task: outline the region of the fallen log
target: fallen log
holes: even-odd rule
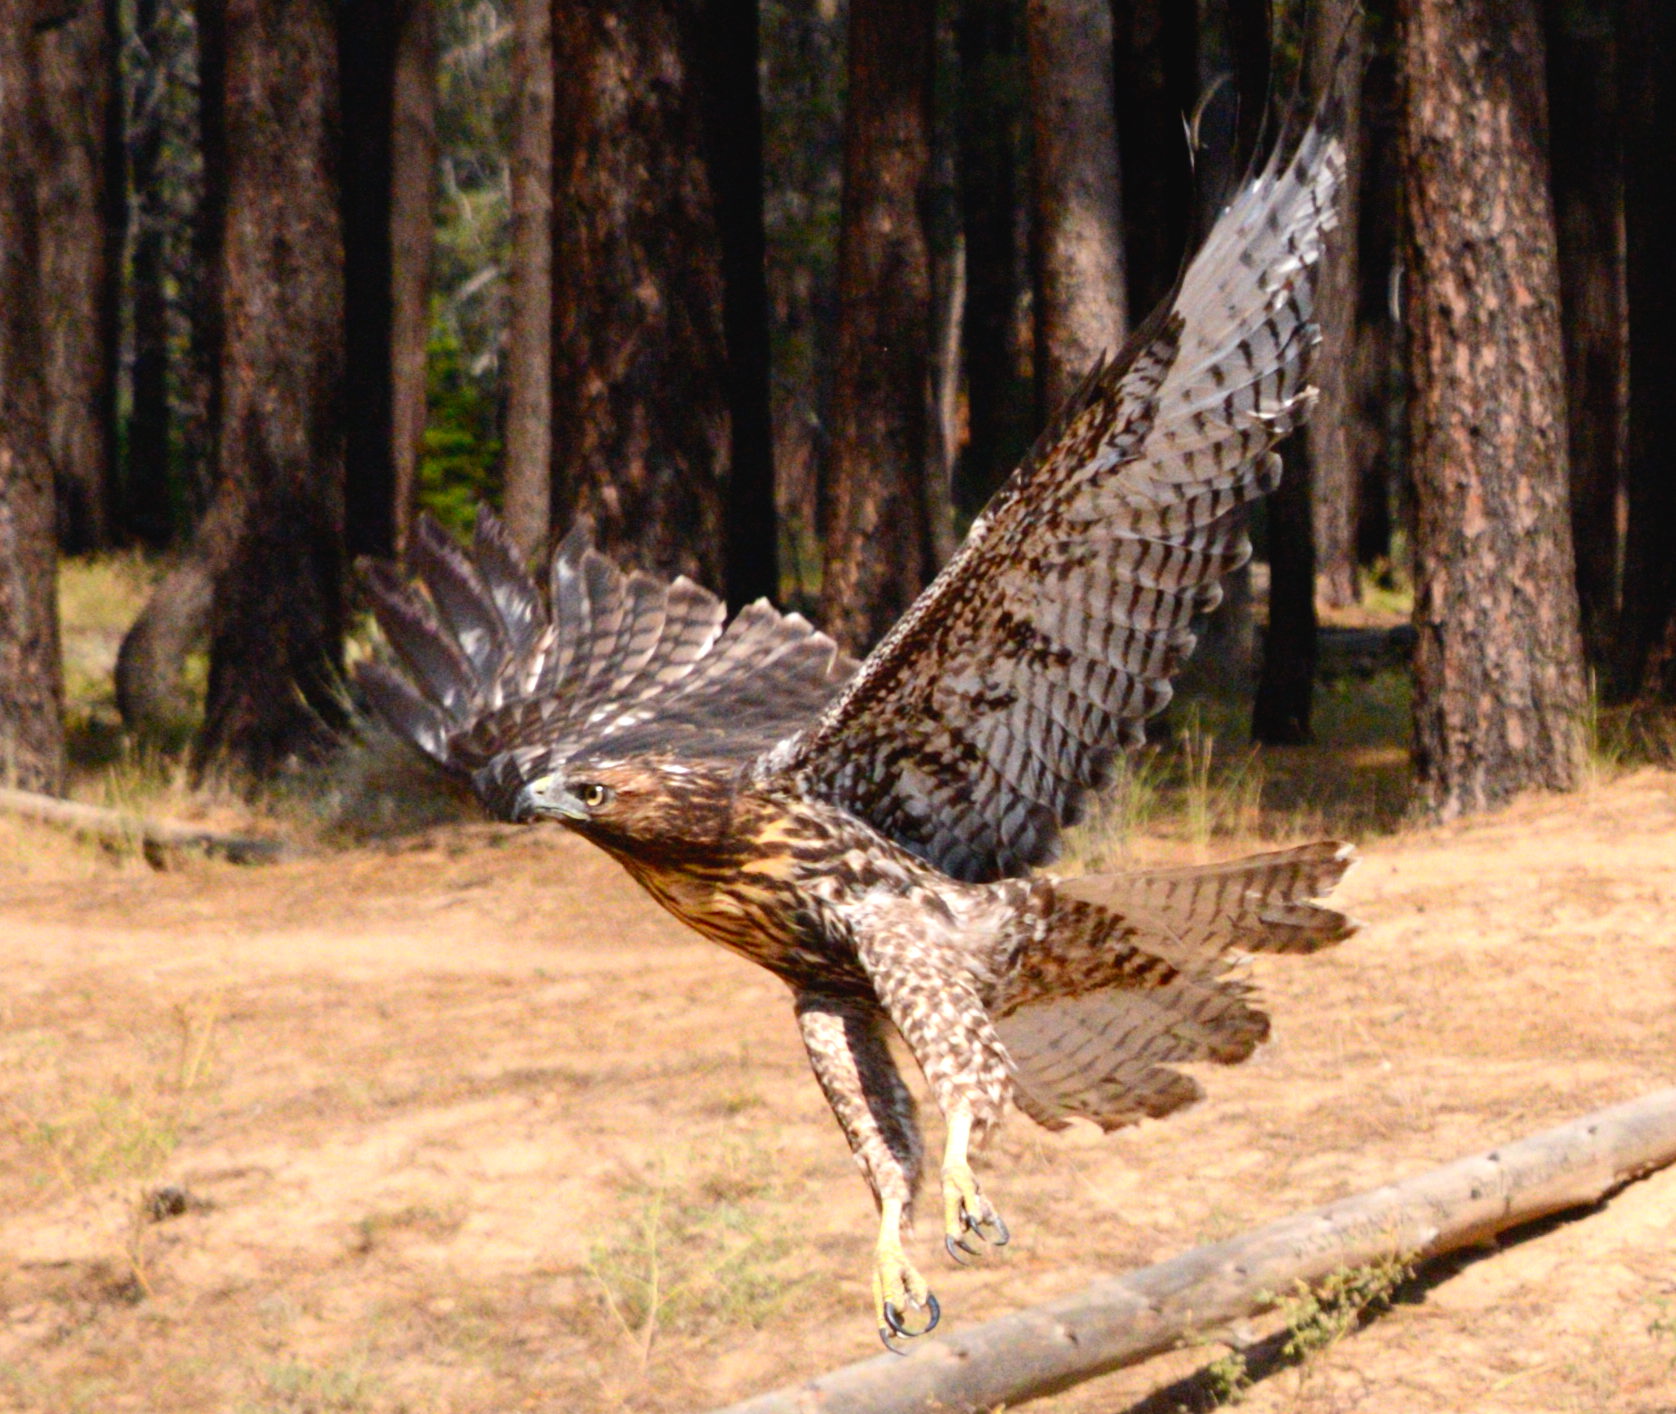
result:
[[[1078,1293],[928,1342],[905,1358],[886,1354],[744,1402],[713,1414],[902,1414],[908,1411],[977,1412],[1042,1396],[1178,1347],[1194,1333],[1217,1329],[1268,1308],[1298,1285],[1395,1256],[1419,1262],[1488,1240],[1500,1231],[1572,1209],[1594,1205],[1635,1178],[1676,1161],[1676,1088],[1670,1088],[1429,1172],[1263,1226],[1239,1237],[1198,1248],[1154,1266],[1095,1282]]]
[[[192,848],[219,854],[236,863],[268,863],[301,856],[300,848],[284,840],[228,835],[180,824],[152,820],[119,811],[17,789],[0,787],[0,812],[35,819],[62,826],[103,839],[119,842],[134,841],[149,849]]]

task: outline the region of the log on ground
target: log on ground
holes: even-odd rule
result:
[[[1081,1292],[929,1342],[905,1358],[887,1354],[732,1406],[716,1414],[904,1414],[909,1411],[979,1411],[1042,1396],[1175,1348],[1196,1332],[1213,1330],[1272,1306],[1275,1294],[1395,1255],[1417,1262],[1484,1242],[1503,1230],[1599,1202],[1635,1178],[1676,1161],[1676,1088],[1671,1088],[1402,1181],[1265,1225],[1239,1237],[1195,1249],[1160,1264],[1093,1283]]]
[[[271,863],[301,856],[303,851],[291,843],[279,839],[227,835],[177,823],[152,820],[122,812],[29,791],[0,787],[0,813],[35,819],[65,827],[106,840],[134,842],[150,850],[189,848],[220,854],[235,863]]]

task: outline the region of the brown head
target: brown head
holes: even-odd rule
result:
[[[512,815],[520,821],[555,820],[615,855],[658,868],[717,863],[734,842],[735,765],[657,757],[608,758],[603,756],[574,758],[551,773],[528,783],[519,791]]]

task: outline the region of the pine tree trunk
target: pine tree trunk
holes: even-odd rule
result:
[[[1114,84],[1112,15],[1108,0],[1028,0],[1027,17],[1032,125],[1032,188],[1036,254],[1035,300],[1037,413],[1043,425],[1053,417],[1102,355],[1116,352],[1128,329]]]
[[[136,63],[144,66],[133,78],[136,127],[129,142],[134,209],[129,284],[132,355],[122,518],[124,530],[152,548],[161,549],[171,537],[174,522],[169,501],[170,367],[165,231],[169,210],[165,194],[163,93],[167,80],[161,0],[136,0],[134,28]]]
[[[1628,443],[1626,467],[1627,533],[1624,548],[1622,612],[1613,678],[1616,695],[1676,702],[1676,455],[1676,279],[1670,270],[1669,240],[1676,223],[1676,186],[1670,171],[1671,152],[1676,149],[1676,13],[1667,0],[1622,0],[1620,13],[1629,338]]]
[[[721,248],[703,146],[703,117],[691,53],[676,0],[653,0],[626,10],[601,0],[581,0],[554,9],[555,98],[554,225],[555,317],[552,406],[554,526],[562,530],[584,515],[593,520],[597,544],[619,560],[664,574],[684,573],[721,589],[726,571],[724,502],[730,442]]]
[[[954,25],[960,70],[956,140],[962,229],[965,252],[966,297],[961,338],[965,370],[968,435],[954,473],[953,500],[967,516],[977,513],[1020,461],[1036,431],[1028,339],[1021,337],[1020,300],[1026,269],[1018,185],[1024,136],[1026,69],[1020,14],[1011,0],[960,0]]]
[[[1417,507],[1415,704],[1417,777],[1432,810],[1445,818],[1494,806],[1525,787],[1573,788],[1582,766],[1583,677],[1567,494],[1566,418],[1553,217],[1547,184],[1543,51],[1534,0],[1407,0],[1400,27],[1404,81],[1403,144],[1407,197],[1412,456]]]
[[[437,160],[436,101],[437,38],[434,0],[405,0],[397,12],[392,107],[391,203],[391,404],[393,528],[396,555],[404,555],[417,505],[417,469],[427,418],[426,365],[430,326],[429,304]]]
[[[324,0],[203,0],[212,27],[221,30],[222,85],[216,94],[225,128],[225,225],[220,279],[223,373],[216,434],[219,491],[209,518],[225,529],[217,537],[208,698],[195,758],[200,771],[215,764],[259,780],[322,745],[335,719],[344,625],[344,298],[343,241],[338,185],[337,49],[333,8]]]
[[[554,62],[551,0],[515,0],[512,9],[512,117],[509,162],[511,221],[510,313],[506,358],[506,442],[502,502],[505,525],[515,545],[528,558],[547,548],[552,497],[549,419],[552,388],[551,350],[553,333],[552,222]]]
[[[924,481],[926,466],[930,323],[930,263],[921,210],[930,172],[934,10],[928,0],[851,0],[839,280],[837,364],[831,411],[832,440],[822,492],[824,563],[821,610],[824,628],[853,651],[875,643],[907,608],[935,571]]]
[[[55,511],[52,469],[46,446],[45,390],[41,376],[44,293],[40,286],[38,188],[44,144],[33,7],[17,0],[0,0],[0,782],[53,795],[62,790],[65,765],[55,572]]]
[[[44,365],[48,446],[57,488],[59,538],[64,550],[73,553],[109,547],[116,536],[115,405],[120,267],[124,205],[113,0],[86,0],[57,23],[37,31],[36,47],[45,135],[39,200],[44,289],[53,292],[44,305]]]
[[[1343,129],[1346,175],[1340,190],[1340,222],[1327,239],[1314,313],[1323,335],[1314,375],[1318,396],[1306,433],[1309,449],[1316,591],[1324,603],[1340,608],[1360,599],[1356,565],[1359,474],[1352,452],[1354,343],[1359,331],[1357,319],[1361,83],[1355,80],[1345,85],[1346,111]],[[1317,4],[1311,17],[1309,67],[1313,92],[1325,92],[1351,6],[1343,1]],[[1341,61],[1360,71],[1364,58],[1360,42]]]
[[[1623,187],[1613,37],[1602,6],[1581,6],[1568,0],[1547,0],[1548,88],[1551,102],[1552,168],[1569,416],[1570,498],[1582,630],[1588,661],[1608,670],[1617,605],[1619,546],[1617,516],[1622,484],[1623,423],[1627,369],[1622,236]]]

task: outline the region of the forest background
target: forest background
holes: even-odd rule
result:
[[[622,562],[802,609],[852,649],[865,649],[906,606],[1088,367],[1162,298],[1218,201],[1328,80],[1350,12],[1341,0],[1268,7],[1253,0],[649,0],[635,5],[528,1],[0,0],[0,772],[8,783],[58,794],[82,762],[149,740],[186,747],[195,772],[258,785],[318,761],[346,724],[344,653],[356,636],[355,558],[400,556],[421,508],[464,532],[479,501],[495,506],[532,556],[585,515],[602,548]],[[1673,14],[1657,0],[1372,0],[1352,36],[1348,201],[1323,278],[1319,408],[1256,528],[1260,573],[1237,581],[1200,649],[1203,679],[1255,691],[1253,737],[1275,744],[1310,740],[1323,615],[1339,624],[1412,622],[1355,650],[1397,655],[1412,696],[1415,798],[1443,817],[1499,803],[1526,786],[1575,786],[1601,707],[1624,706],[1637,744],[1669,753],[1662,715],[1676,699],[1676,506],[1671,279],[1659,256],[1671,194]],[[166,566],[123,640],[114,689],[121,729],[66,709],[54,587],[63,563],[134,550]]]

